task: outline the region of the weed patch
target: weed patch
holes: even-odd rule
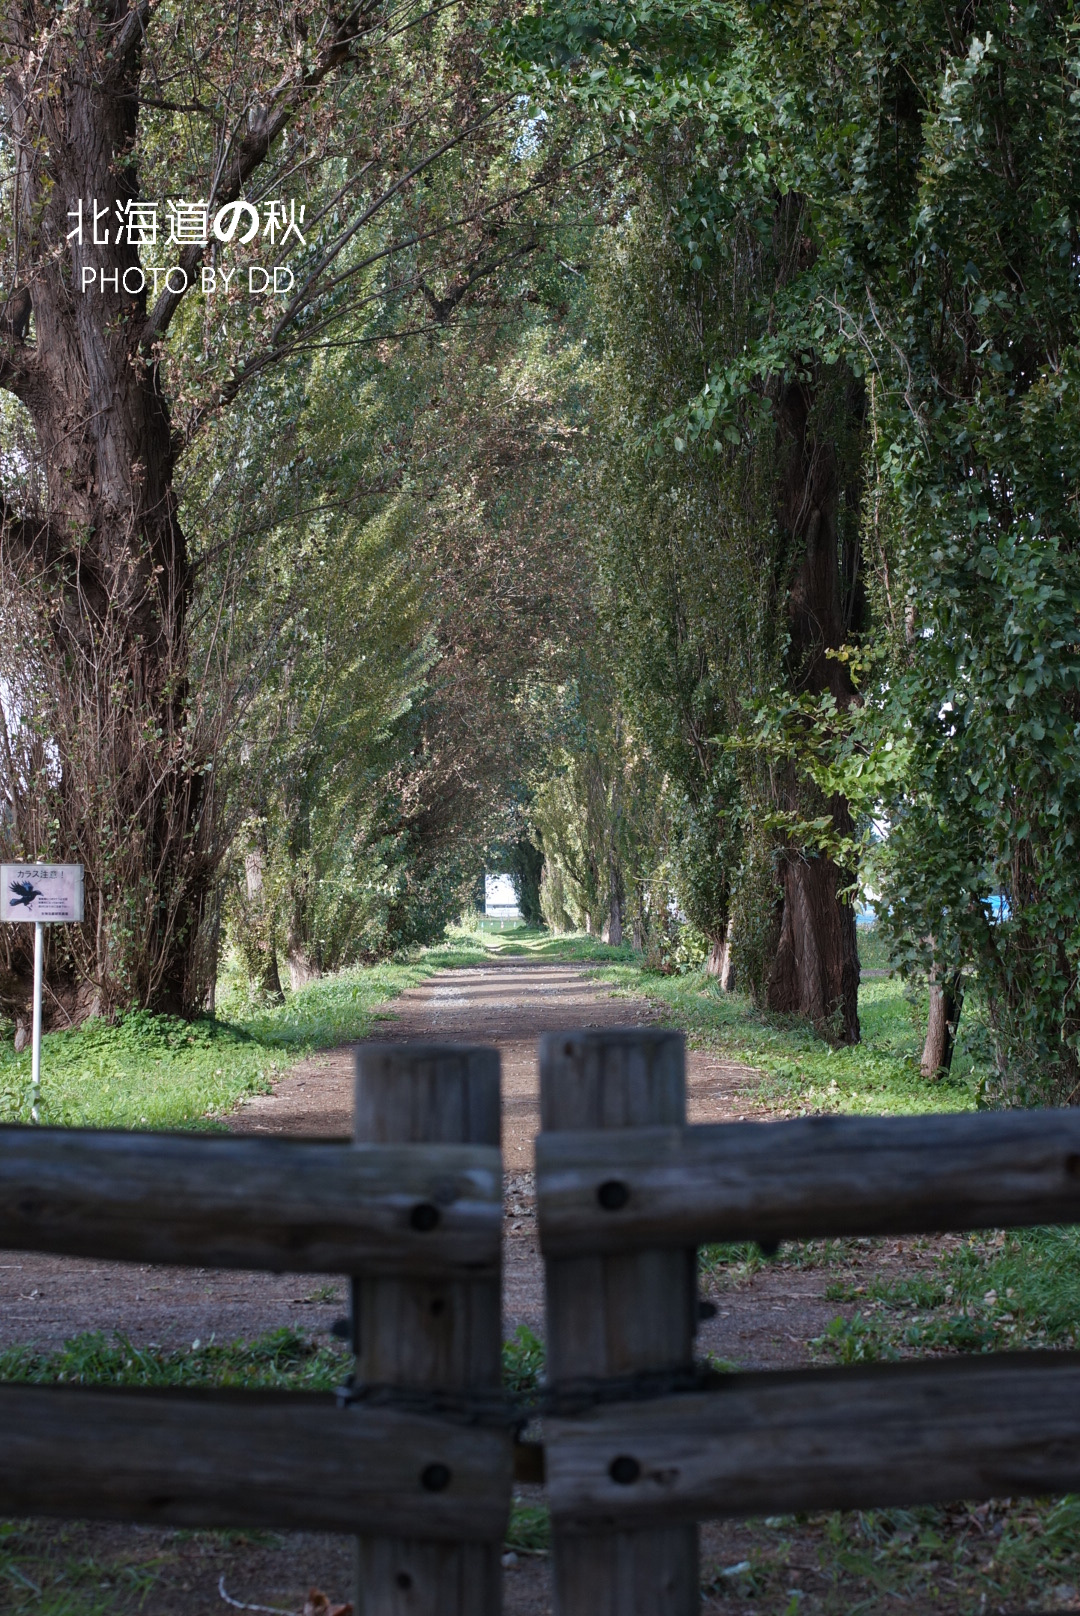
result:
[[[507,1395],[522,1398],[533,1396],[539,1391],[544,1369],[545,1355],[544,1343],[528,1326],[519,1325],[513,1337],[503,1344],[503,1387]]]
[[[859,1303],[859,1310],[852,1319],[837,1318],[813,1345],[819,1355],[841,1362],[1026,1348],[1074,1347],[1080,1331],[1080,1228],[1068,1226],[985,1233],[946,1242],[929,1272],[906,1273],[894,1278],[876,1278],[864,1286],[837,1280],[825,1292],[830,1300]]]
[[[551,1548],[551,1527],[549,1510],[546,1505],[519,1500],[514,1500],[505,1542],[508,1549],[529,1554],[545,1553]]]
[[[0,1351],[0,1381],[36,1384],[70,1384],[104,1386],[189,1387],[330,1391],[340,1384],[350,1365],[346,1348],[334,1342],[314,1344],[290,1329],[282,1329],[250,1342],[193,1342],[189,1349],[167,1350],[156,1347],[137,1347],[119,1333],[110,1339],[97,1331],[72,1336],[61,1348],[46,1353],[19,1345]]]

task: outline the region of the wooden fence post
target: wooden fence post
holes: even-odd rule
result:
[[[691,1367],[697,1303],[696,1253],[669,1249],[552,1260],[546,1262],[547,1371],[549,1388],[555,1392],[583,1380]],[[629,1029],[549,1034],[540,1040],[541,1124],[544,1132],[685,1124],[685,1053],[682,1035],[660,1030]],[[640,1530],[579,1533],[557,1528],[553,1537],[556,1616],[692,1616],[700,1605],[697,1525],[681,1525]],[[618,1184],[600,1187],[617,1196]]]
[[[353,1283],[357,1382],[422,1390],[497,1393],[501,1378],[501,1275],[493,1278],[440,1280],[361,1278]],[[498,1052],[491,1048],[409,1043],[398,1045],[371,1045],[358,1049],[354,1136],[358,1143],[470,1143],[499,1146],[501,1133],[500,1069]],[[357,1616],[500,1616],[502,1542],[449,1544],[423,1540],[419,1513],[416,1539],[358,1539]],[[418,1205],[411,1215],[437,1219],[439,1207]]]

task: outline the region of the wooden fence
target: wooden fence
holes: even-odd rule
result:
[[[356,1380],[335,1396],[0,1385],[0,1511],[208,1526],[341,1530],[359,1538],[358,1616],[498,1616],[502,1549],[514,1479],[544,1479],[552,1515],[556,1606],[560,1616],[687,1616],[699,1606],[697,1522],[707,1517],[1064,1491],[1080,1487],[1080,1354],[1028,1353],[835,1369],[705,1376],[693,1363],[699,1244],[1080,1221],[1080,1111],[888,1119],[822,1117],[775,1124],[686,1126],[684,1044],[676,1033],[638,1030],[551,1034],[541,1041],[541,1132],[537,1141],[537,1203],[547,1289],[547,1382],[538,1409],[514,1408],[500,1393],[501,1188],[499,1062],[494,1050],[432,1045],[368,1046],[359,1053],[354,1142],[0,1128],[0,1247],[137,1261],[351,1275]],[[525,1417],[539,1418],[540,1443],[521,1439]]]

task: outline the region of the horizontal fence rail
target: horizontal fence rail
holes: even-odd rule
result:
[[[540,1133],[536,1143],[538,1217],[542,1250],[548,1259],[725,1242],[917,1233],[1080,1221],[1080,1109],[904,1118],[815,1117],[776,1123],[744,1123]]]
[[[474,1277],[498,1275],[501,1233],[501,1156],[497,1147],[469,1144],[373,1144],[10,1127],[0,1129],[0,1248],[139,1262],[279,1271]]]
[[[1073,1490],[1080,1486],[1080,1354],[1010,1353],[975,1359],[730,1375],[720,1389],[603,1406],[570,1419],[550,1419],[545,1432],[546,1478],[553,1519],[563,1532],[623,1531],[712,1517],[844,1508],[868,1508],[994,1496],[1035,1495]]]
[[[280,1393],[117,1390],[0,1385],[0,1513],[55,1515],[207,1527],[244,1527],[395,1534],[454,1541],[500,1541],[508,1521],[513,1446],[507,1433],[396,1410],[358,1405],[338,1408],[330,1395]]]
[[[1080,1488],[1080,1354],[1039,1353],[709,1377],[693,1365],[697,1246],[724,1241],[802,1239],[1080,1222],[1080,1110],[891,1119],[824,1116],[779,1123],[686,1126],[684,1050],[679,1034],[640,1028],[548,1034],[541,1043],[541,1133],[536,1142],[538,1223],[546,1268],[549,1384],[542,1398],[543,1449],[513,1439],[531,1409],[505,1401],[500,1386],[501,1180],[498,1054],[464,1046],[366,1045],[358,1056],[356,1143],[0,1127],[0,1248],[142,1262],[351,1274],[355,1394],[349,1399],[305,1394],[0,1385],[0,1512],[211,1526],[336,1530],[357,1535],[363,1616],[414,1605],[448,1616],[500,1616],[501,1548],[514,1476],[545,1481],[552,1513],[555,1609],[563,1616],[696,1616],[700,1606],[696,1522],[704,1518],[1063,1492]]]

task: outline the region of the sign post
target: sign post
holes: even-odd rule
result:
[[[84,911],[83,865],[1,864],[0,869],[0,922],[33,922],[35,927],[32,1039],[32,1122],[39,1122],[44,924],[82,922]]]
[[[31,1116],[33,1123],[39,1122],[38,1106],[40,1097],[40,1064],[41,1042],[43,961],[43,922],[35,920],[33,1009],[32,1030],[32,1093]]]

